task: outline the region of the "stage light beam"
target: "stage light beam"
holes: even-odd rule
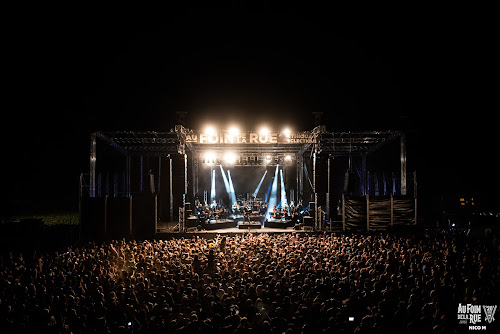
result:
[[[229,204],[234,205],[232,204],[236,203],[236,199],[235,192],[233,184],[232,179],[230,172],[230,170],[227,170],[229,183],[230,189],[230,191],[231,203]]]
[[[231,190],[228,179],[227,178],[224,172],[222,165],[219,165],[220,167],[223,179],[227,194],[228,194],[229,198],[230,201],[231,199]]]
[[[280,172],[281,180],[281,207],[284,208],[285,206],[288,207],[287,203],[286,192],[285,186],[284,184],[283,171],[281,168]]]
[[[265,177],[267,173],[267,170],[266,170],[258,185],[253,194],[254,199],[256,196],[257,198],[257,195],[260,189]]]
[[[268,210],[267,215],[269,218],[270,214],[270,213],[277,204],[277,189],[278,175],[278,171],[279,165],[276,166],[275,174],[272,186],[271,193],[269,200]]]
[[[211,190],[210,201],[210,205],[214,201],[216,197],[215,182],[215,170],[212,170],[212,179]]]

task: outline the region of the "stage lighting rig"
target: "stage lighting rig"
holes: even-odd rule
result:
[[[204,158],[203,162],[207,164],[216,164],[217,162],[217,157],[215,153],[213,152],[207,152],[204,154]]]
[[[217,130],[212,126],[207,126],[204,131],[204,133],[208,136],[216,136],[217,134]]]
[[[259,131],[259,134],[262,136],[267,136],[271,131],[270,129],[266,127],[262,127]]]
[[[233,152],[226,152],[224,155],[224,162],[230,164],[235,164],[237,162],[238,158],[238,156]]]
[[[229,128],[228,132],[230,136],[237,137],[240,133],[240,132],[239,128],[238,128],[234,126]]]

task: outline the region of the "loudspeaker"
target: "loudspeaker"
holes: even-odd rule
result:
[[[190,233],[195,232],[197,231],[197,227],[189,227],[188,229],[187,227],[187,232],[192,232]]]
[[[303,229],[305,231],[313,231],[313,227],[311,226],[304,226]]]
[[[304,226],[313,226],[314,222],[314,218],[311,216],[304,216],[303,219]]]

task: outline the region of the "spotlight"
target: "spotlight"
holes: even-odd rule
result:
[[[232,152],[226,152],[224,155],[224,161],[229,164],[234,164],[236,162],[237,158],[236,154],[235,154]]]
[[[216,154],[213,152],[206,152],[204,156],[205,162],[210,164],[214,164],[216,161]]]
[[[212,126],[207,126],[205,129],[204,133],[208,136],[215,136],[217,133],[216,129]]]
[[[269,134],[271,132],[267,127],[263,127],[259,130],[259,134],[264,136]]]
[[[293,158],[289,155],[285,155],[284,161],[285,159],[286,162],[290,162],[292,159]]]
[[[289,128],[285,128],[283,131],[283,133],[285,136],[285,137],[289,138],[291,134],[291,130]]]
[[[228,135],[234,136],[238,136],[240,132],[240,130],[236,127],[232,126],[234,127],[229,128],[228,133],[230,134]]]

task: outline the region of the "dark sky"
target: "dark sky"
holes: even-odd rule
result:
[[[279,127],[286,124],[298,130],[310,130],[313,126],[311,112],[323,112],[325,123],[330,130],[381,129],[406,130],[409,135],[409,164],[425,175],[427,189],[490,193],[498,178],[492,153],[498,144],[495,134],[496,115],[486,101],[493,90],[486,85],[488,76],[490,47],[477,37],[478,28],[459,28],[460,24],[437,17],[413,17],[404,25],[376,19],[368,21],[356,16],[340,22],[341,13],[316,10],[235,7],[227,8],[168,10],[155,17],[94,10],[82,12],[72,7],[65,15],[51,13],[19,15],[6,40],[10,87],[8,91],[15,99],[6,128],[4,145],[9,153],[7,189],[10,211],[33,208],[62,209],[76,206],[79,173],[88,171],[89,137],[93,130],[146,130],[167,131],[175,125],[175,111],[189,112],[188,127],[199,128],[206,119],[221,125],[232,119],[251,129],[264,121]]]

